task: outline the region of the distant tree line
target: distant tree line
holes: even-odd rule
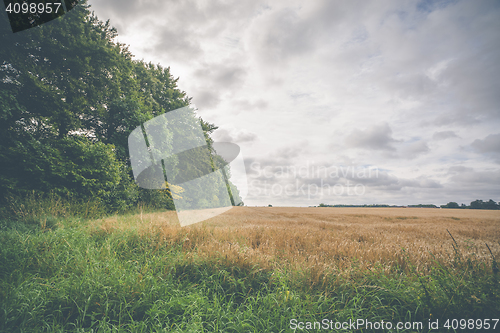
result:
[[[461,205],[455,202],[450,202],[445,205],[441,205],[441,208],[453,208],[458,209],[456,208],[467,209],[481,209],[496,210],[500,209],[500,202],[498,203],[497,203],[491,199],[490,200],[486,202],[482,200],[476,200],[470,203],[470,205],[468,206],[462,203]]]
[[[439,208],[436,205],[432,204],[419,204],[417,205],[409,205],[406,207],[413,208]]]
[[[461,205],[455,202],[449,202],[448,204],[439,206],[442,208],[449,208],[472,209],[481,209],[496,210],[500,209],[500,202],[497,203],[491,199],[486,202],[482,200],[476,200],[470,203],[470,205],[468,206],[462,203]],[[317,207],[398,207],[421,208],[438,208],[438,206],[431,204],[423,204],[403,206],[392,205],[382,204],[376,204],[366,205],[368,204],[360,205],[349,205],[341,204],[331,205],[322,203]]]
[[[322,203],[317,207],[391,207],[390,205],[382,204],[376,204],[366,205],[368,204],[360,205],[346,205],[344,204],[330,205]],[[394,206],[392,207],[397,207],[395,206]]]

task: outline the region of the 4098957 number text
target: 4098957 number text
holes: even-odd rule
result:
[[[62,10],[62,2],[56,3],[33,2],[29,3],[28,2],[18,3],[14,3],[10,2],[6,7],[6,11],[10,14],[41,14],[48,13],[46,14],[55,13],[59,13],[60,10]]]

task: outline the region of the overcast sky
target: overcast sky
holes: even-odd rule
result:
[[[408,204],[431,203],[439,205],[452,201],[468,204],[475,199],[500,201],[500,1],[276,1],[242,0],[238,1],[88,0],[100,20],[109,20],[118,30],[120,42],[128,44],[136,58],[170,67],[173,75],[180,78],[178,84],[192,99],[201,117],[220,126],[213,136],[216,141],[230,141],[239,145],[247,167],[249,193],[244,202],[248,205],[303,206],[326,204]]]

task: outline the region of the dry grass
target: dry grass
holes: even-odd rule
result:
[[[176,244],[182,247],[187,257],[220,260],[224,260],[236,265],[261,269],[284,269],[295,272],[306,272],[313,283],[319,284],[328,275],[352,275],[376,267],[386,272],[427,272],[436,265],[435,258],[444,266],[452,265],[458,257],[453,248],[454,242],[446,230],[452,234],[458,245],[460,258],[478,260],[491,267],[492,259],[485,243],[489,245],[496,259],[500,258],[500,211],[409,208],[267,208],[235,207],[226,213],[199,224],[184,228],[180,228],[174,212],[145,214],[123,217],[115,217],[93,221],[89,227],[95,231],[110,233],[115,230],[136,229],[142,236],[158,238],[158,246],[165,244]]]

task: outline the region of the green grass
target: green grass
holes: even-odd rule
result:
[[[221,256],[203,259],[187,255],[182,239],[167,243],[154,236],[141,236],[135,229],[117,230],[110,233],[85,228],[87,221],[76,218],[56,218],[48,217],[0,222],[0,332],[289,332],[291,319],[314,322],[325,319],[341,322],[360,319],[390,322],[422,321],[425,329],[429,319],[465,318],[480,319],[497,318],[500,311],[500,286],[497,274],[492,274],[492,268],[472,260],[462,260],[457,248],[454,266],[442,267],[438,262],[430,274],[424,275],[416,271],[410,274],[401,269],[387,275],[376,269],[355,273],[348,278],[331,275],[321,285],[309,283],[312,272],[293,272],[287,272],[285,267],[274,270],[263,270],[250,263],[239,268]],[[304,330],[297,332],[318,332],[322,330]]]

